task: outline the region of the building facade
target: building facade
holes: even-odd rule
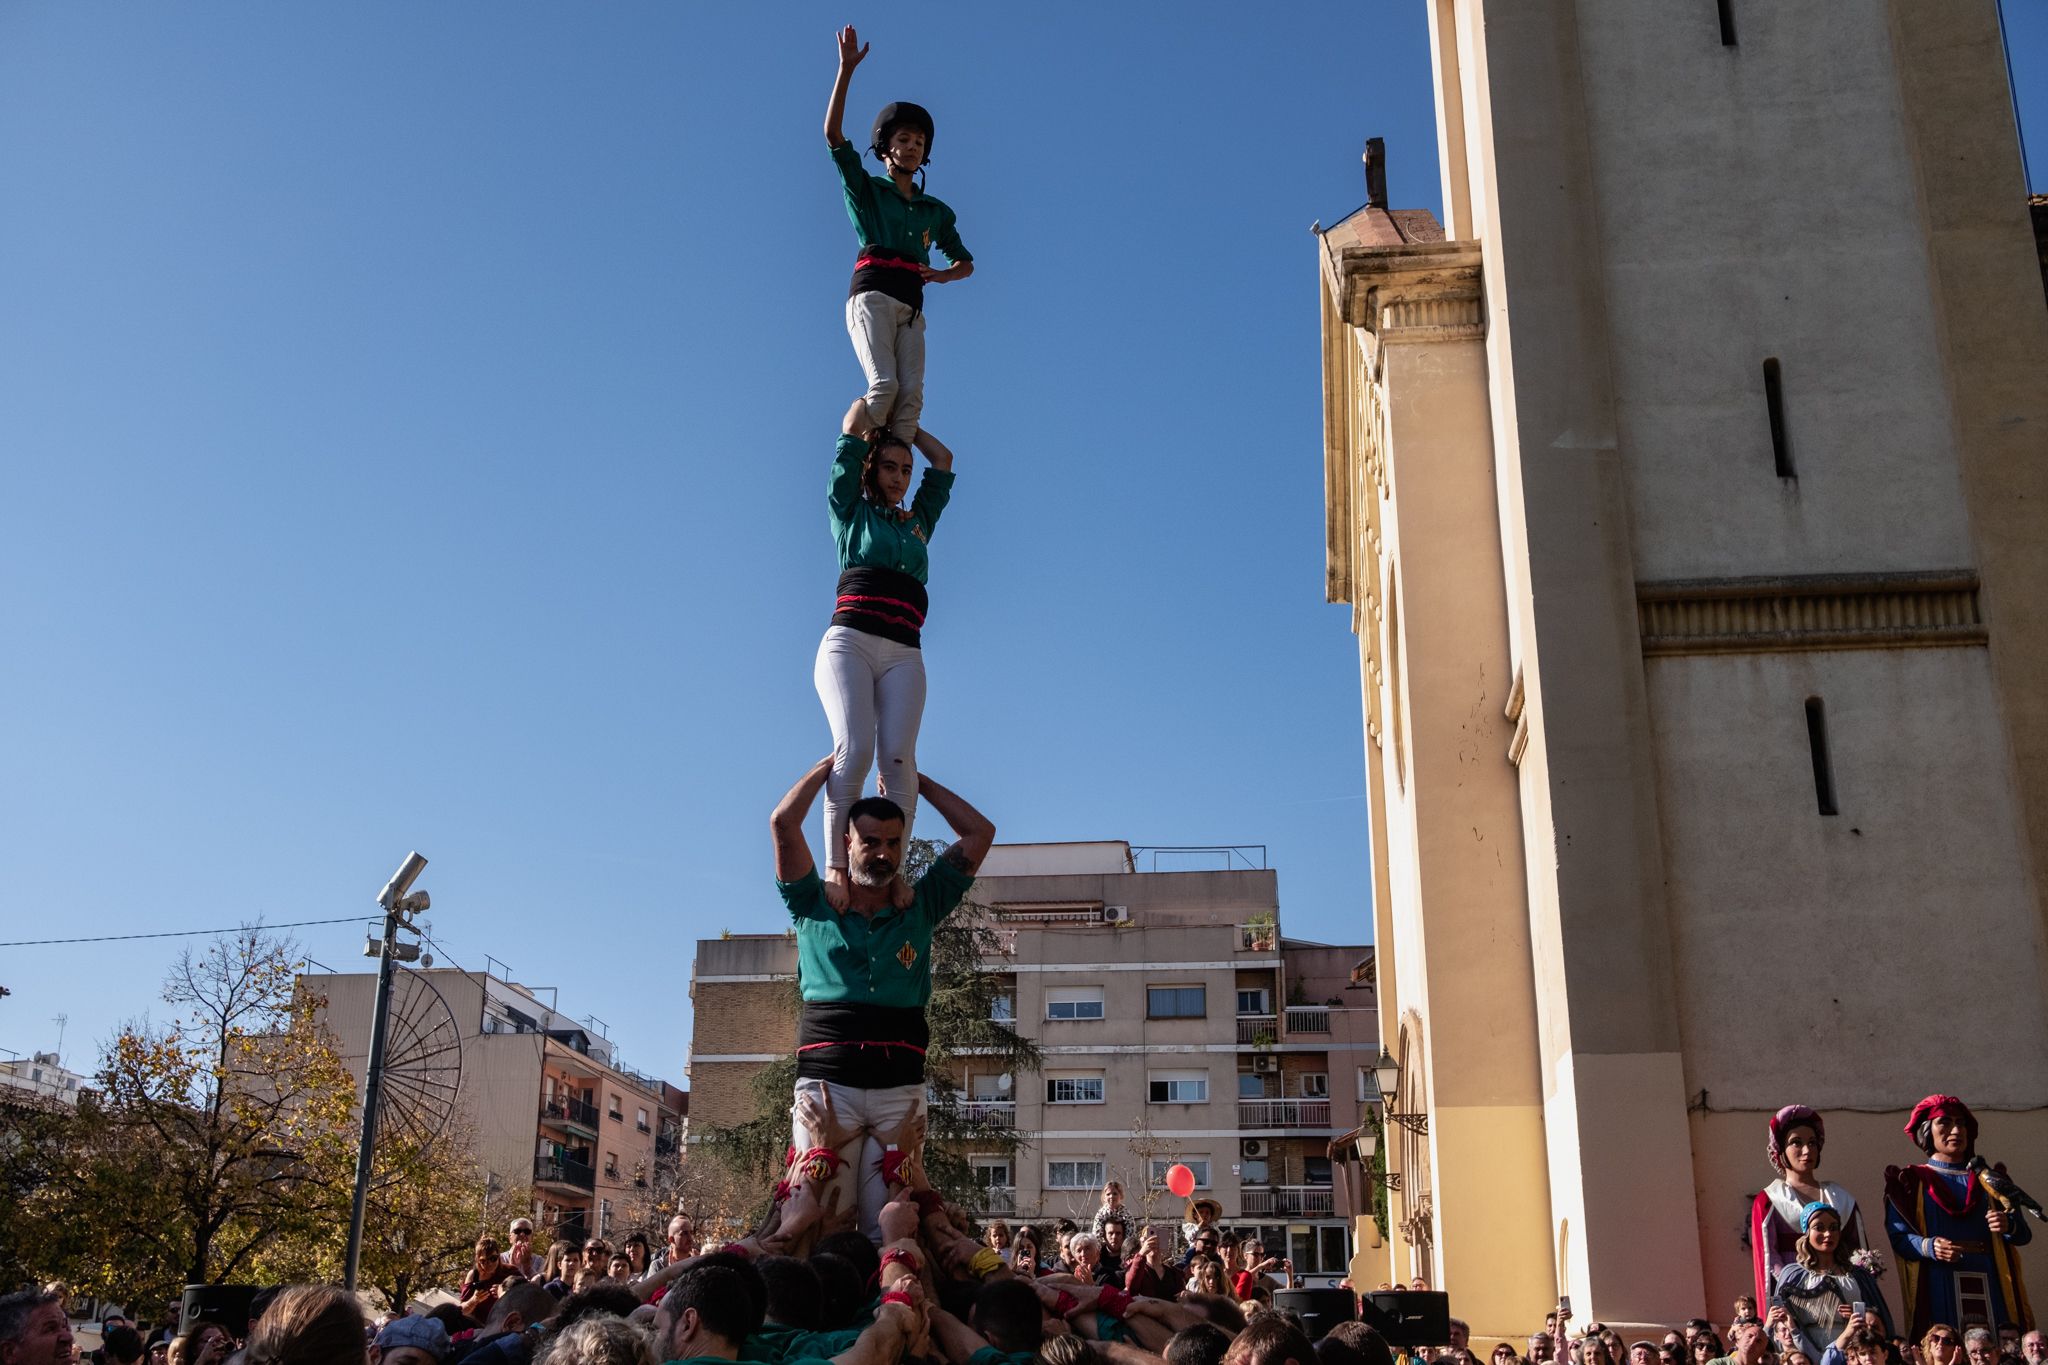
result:
[[[76,1107],[81,1090],[89,1088],[90,1077],[64,1067],[57,1052],[37,1052],[25,1058],[18,1055],[0,1057],[0,1089],[18,1097],[30,1096],[57,1104]]]
[[[1110,842],[996,846],[986,859],[970,897],[990,911],[1003,949],[985,963],[1002,990],[997,1014],[1040,1045],[1043,1071],[1018,1077],[965,1057],[955,1077],[970,1119],[1023,1137],[1019,1152],[971,1154],[987,1216],[1088,1221],[1106,1178],[1122,1181],[1133,1209],[1166,1225],[1178,1224],[1184,1205],[1164,1191],[1166,1170],[1184,1163],[1196,1178],[1195,1197],[1216,1199],[1230,1226],[1256,1228],[1315,1284],[1347,1274],[1367,1196],[1349,1134],[1359,1123],[1379,1045],[1366,949],[1295,941],[1281,934],[1276,875],[1234,849],[1213,851],[1232,871],[1139,871],[1129,844]],[[752,1074],[794,1046],[794,941],[776,934],[700,941],[693,982],[696,1028],[690,1074],[700,1132],[750,1115]]]
[[[1390,210],[1370,168],[1368,206],[1320,236],[1330,600],[1349,603],[1360,652],[1381,1027],[1400,1066],[1389,1277],[1429,1276],[1481,1336],[1527,1332],[1564,1292],[1583,1322],[1666,1323],[1720,1312],[1751,1285],[1744,1210],[1773,1173],[1762,1159],[1767,1115],[1795,1101],[1827,1114],[1826,1177],[1847,1184],[1877,1226],[1883,1167],[1919,1159],[1900,1129],[1915,1100],[1945,1090],[1975,1105],[1993,1159],[2048,1140],[2048,947],[2039,879],[2048,851],[2048,514],[2048,331],[1994,0],[1839,5],[1642,5],[1623,0],[1429,0],[1445,219]]]
[[[387,1046],[387,1101],[433,1113],[446,1106],[473,1132],[483,1176],[493,1190],[531,1187],[535,1217],[545,1229],[567,1238],[616,1237],[636,1227],[658,1237],[651,1195],[663,1170],[681,1160],[689,1097],[680,1088],[624,1066],[613,1043],[538,998],[540,992],[488,973],[435,969],[396,973]],[[300,987],[325,997],[321,1020],[335,1038],[360,1090],[368,1056],[377,977],[374,973],[304,975]]]

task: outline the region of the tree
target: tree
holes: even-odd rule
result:
[[[287,1248],[314,1245],[331,1229],[334,1190],[351,1172],[353,1080],[315,1016],[321,1002],[294,990],[299,961],[295,945],[252,925],[180,957],[164,984],[163,999],[182,1012],[168,1027],[132,1022],[104,1049],[95,1096],[84,1097],[64,1143],[64,1156],[29,1215],[44,1232],[38,1243],[84,1292],[158,1303],[184,1284],[242,1280]]]
[[[1015,1155],[1024,1141],[1014,1129],[972,1121],[963,1106],[957,1076],[960,1061],[971,1054],[979,1065],[996,1065],[1015,1077],[1038,1070],[1041,1057],[1036,1043],[993,1015],[1001,990],[985,963],[1002,956],[1003,943],[988,909],[973,899],[972,890],[958,908],[935,928],[931,949],[932,992],[926,1015],[930,1033],[924,1076],[930,1097],[924,1166],[933,1186],[948,1198],[972,1206],[978,1194],[968,1156],[971,1151]],[[749,1226],[765,1208],[764,1192],[781,1176],[790,1133],[789,1109],[796,1076],[796,1060],[793,1055],[768,1064],[752,1078],[753,1116],[712,1134],[683,1165],[707,1160],[720,1166],[720,1174],[702,1173],[701,1188],[738,1203],[716,1208],[683,1208],[696,1219],[721,1218]],[[912,840],[903,873],[914,882],[944,849],[932,840]],[[793,1016],[801,1003],[793,982],[783,1003]]]

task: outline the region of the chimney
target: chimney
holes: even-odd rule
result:
[[[1374,137],[1367,140],[1363,157],[1369,206],[1385,210],[1387,206],[1386,167],[1384,139]]]

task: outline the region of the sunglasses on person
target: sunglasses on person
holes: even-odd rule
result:
[[[1944,1334],[1931,1334],[1928,1339],[1929,1343],[1933,1345],[1953,1345],[1956,1340],[1955,1336]]]

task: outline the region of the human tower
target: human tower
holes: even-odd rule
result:
[[[813,676],[831,728],[834,748],[784,796],[773,818],[777,886],[796,926],[802,999],[790,1151],[777,1202],[858,1210],[859,1226],[878,1241],[880,1214],[896,1190],[920,1187],[933,927],[959,904],[994,836],[994,826],[965,801],[917,769],[916,744],[926,696],[921,634],[928,608],[929,543],[955,483],[952,452],[922,426],[926,285],[965,279],[974,269],[947,204],[923,191],[935,130],[930,112],[915,103],[890,103],[875,118],[867,150],[886,173],[872,176],[841,128],[848,88],[868,49],[850,26],[838,33],[838,66],[823,130],[859,245],[844,315],[867,388],[846,410],[827,487],[829,518],[841,569],[833,615],[818,650]],[[958,838],[912,886],[902,874],[903,858],[920,795],[948,822]],[[822,790],[825,867],[816,866],[802,827]],[[928,465],[908,505],[916,451]],[[869,769],[877,769],[878,795],[862,796]],[[934,246],[949,260],[945,269],[930,263]]]

